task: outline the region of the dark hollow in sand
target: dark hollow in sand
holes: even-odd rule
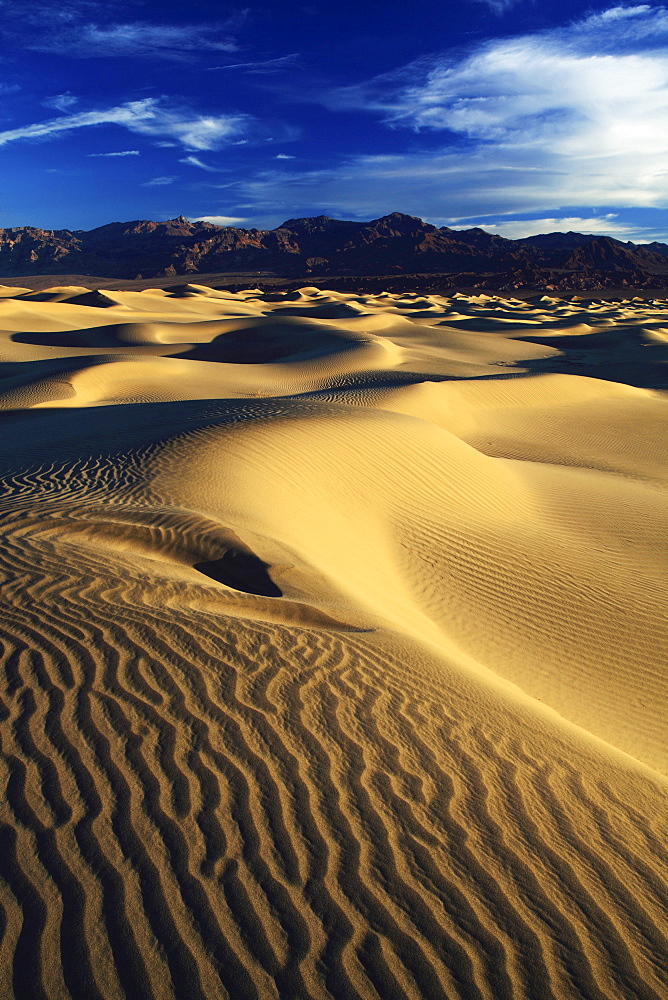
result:
[[[204,575],[216,581],[240,591],[247,593],[265,597],[282,597],[282,592],[271,579],[268,572],[268,566],[253,553],[241,550],[229,549],[220,559],[196,563],[193,567]]]

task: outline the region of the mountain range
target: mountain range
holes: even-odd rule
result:
[[[434,226],[416,217],[395,212],[367,223],[339,220],[324,216],[290,219],[272,231],[226,227],[180,217],[163,222],[143,221],[110,224],[90,230],[47,230],[31,227],[0,229],[0,278],[39,275],[90,275],[125,280],[172,278],[177,275],[259,273],[280,278],[338,278],[344,283],[352,278],[382,276],[403,286],[407,275],[416,287],[466,285],[497,288],[546,287],[561,290],[592,289],[624,285],[655,288],[668,286],[668,245],[656,242],[644,245],[580,233],[553,233],[512,240],[475,228],[460,230]]]

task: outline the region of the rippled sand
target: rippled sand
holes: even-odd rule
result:
[[[306,288],[290,295],[232,294],[191,285],[176,291],[0,290],[0,385],[2,476],[3,669],[0,696],[3,789],[0,810],[0,994],[3,998],[213,1000],[353,1000],[664,1000],[668,996],[666,583],[668,302],[524,302],[487,297],[355,296]]]

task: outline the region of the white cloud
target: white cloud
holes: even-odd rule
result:
[[[90,157],[109,157],[111,158],[116,157],[139,156],[140,152],[137,150],[123,150],[125,151],[109,152],[105,152],[86,154]]]
[[[72,107],[78,103],[78,98],[67,91],[66,93],[56,95],[43,101],[44,106],[63,112],[69,111]]]
[[[287,154],[280,153],[275,156],[275,159],[280,160],[291,160],[295,159],[295,156]]]
[[[247,220],[242,217],[214,216],[202,216],[200,217],[191,217],[189,221],[196,222],[207,222],[221,227],[234,226]]]
[[[178,179],[177,176],[160,176],[151,179],[142,183],[142,186],[163,186],[168,185],[174,183]]]
[[[217,168],[211,166],[205,163],[196,156],[191,155],[179,160],[181,163],[199,168],[209,172],[218,172]]]
[[[164,117],[163,123],[165,128],[160,130],[168,132],[180,141],[186,148],[196,150],[212,150],[217,148],[225,142],[233,140],[249,126],[251,119],[244,115],[219,115],[203,116],[199,115],[191,117],[176,113]]]
[[[556,232],[573,232],[611,236],[618,239],[624,237],[631,238],[638,235],[638,228],[627,224],[614,222],[616,214],[607,214],[603,216],[585,218],[577,216],[545,218],[526,220],[509,220],[489,222],[476,222],[477,226],[491,233],[497,234],[509,239],[519,239],[534,235]],[[471,223],[464,225],[459,223],[450,227],[458,230],[471,228]]]
[[[625,156],[632,150],[637,157],[658,152],[661,157],[668,151],[668,130],[662,135],[660,125],[668,125],[668,52],[591,55],[565,50],[560,46],[529,38],[499,42],[455,67],[438,65],[423,83],[400,94],[398,106],[389,115],[391,122],[429,130],[449,130],[481,143],[492,142],[502,149],[521,150],[539,149],[564,162],[572,155]]]
[[[234,140],[252,124],[252,119],[243,115],[199,115],[187,109],[168,107],[163,99],[148,98],[139,101],[135,101],[110,109],[66,115],[50,120],[0,132],[0,146],[16,140],[32,139],[45,139],[76,129],[107,124],[120,125],[135,133],[152,136],[171,136],[187,149],[196,151],[216,149],[227,141]]]

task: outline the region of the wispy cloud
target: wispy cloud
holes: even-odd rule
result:
[[[190,115],[177,112],[166,113],[152,134],[167,133],[178,139],[185,148],[195,150],[215,150],[225,143],[238,140],[253,124],[253,119],[245,115]]]
[[[182,24],[165,23],[131,17],[132,9],[152,7],[144,0],[128,0],[124,4],[108,0],[67,0],[54,4],[45,0],[0,0],[4,37],[19,43],[21,48],[55,53],[78,58],[155,58],[191,60],[204,53],[233,53],[237,51],[236,34],[243,26],[248,17],[249,9],[238,7],[229,17]]]
[[[110,5],[94,4],[66,4],[60,10],[49,5],[47,13],[43,4],[22,5],[24,17],[35,29],[28,40],[23,37],[23,46],[34,50],[51,52],[81,58],[116,58],[141,57],[181,59],[205,52],[234,53],[238,47],[232,32],[239,26],[242,16],[225,21],[184,24],[168,24],[145,21],[121,21],[110,19],[109,14],[114,12]],[[16,17],[16,4],[10,4],[10,13]]]
[[[44,0],[33,0],[28,4],[23,0],[2,0],[2,12],[6,21],[10,23],[15,20],[32,25],[42,25],[77,24],[90,19],[104,17],[110,10],[111,4],[102,0],[64,0],[56,5]]]
[[[474,2],[483,3],[488,7],[498,16],[500,16],[510,9],[518,5],[523,0],[474,0]]]
[[[193,155],[188,156],[180,159],[179,162],[187,165],[196,167],[209,172],[218,172],[218,169],[205,163],[199,158]]]
[[[291,160],[295,159],[295,156],[287,154],[280,153],[275,156],[275,159],[280,160]]]
[[[178,179],[177,176],[160,176],[151,179],[142,183],[142,186],[162,186],[169,185],[173,183]]]
[[[250,117],[242,115],[201,115],[187,109],[170,107],[164,99],[149,98],[131,102],[110,109],[76,113],[0,132],[0,145],[20,140],[39,139],[45,140],[76,129],[112,124],[122,126],[135,133],[150,136],[170,136],[188,150],[199,151],[216,149],[227,142],[237,140],[254,122]]]
[[[143,23],[119,23],[110,25],[88,24],[74,34],[64,34],[42,39],[31,46],[42,51],[63,52],[80,58],[143,57],[181,58],[184,53],[211,51],[235,52],[237,48],[236,42],[224,33],[224,29],[215,25],[163,25]]]
[[[110,158],[117,157],[140,156],[140,150],[125,150],[123,151],[103,152],[86,154],[90,157],[103,157]]]
[[[642,4],[638,5],[618,5],[590,14],[573,25],[575,37],[586,45],[596,44],[603,51],[621,49],[629,46],[654,48],[665,43],[668,26],[668,9],[663,6],[654,4]],[[565,29],[561,33],[565,41],[570,34],[570,29]]]
[[[78,103],[78,98],[69,92],[65,92],[46,99],[42,102],[44,106],[58,111],[65,112],[69,111],[74,106]]]
[[[294,67],[298,65],[299,53],[291,53],[283,56],[264,60],[232,63],[213,67],[207,67],[208,70],[244,70],[247,72],[255,74],[270,74]]]

